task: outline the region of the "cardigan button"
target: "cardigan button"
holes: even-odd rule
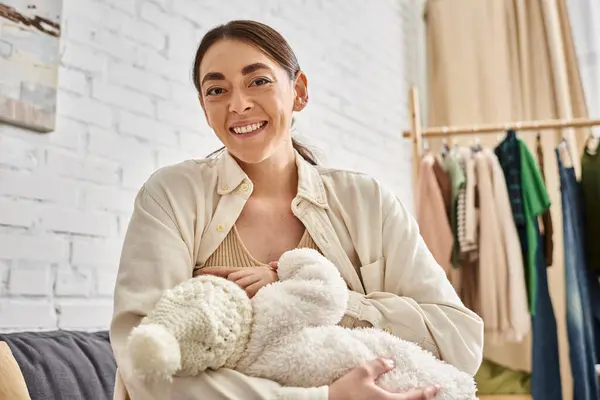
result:
[[[224,230],[224,228],[225,228],[223,224],[218,224],[217,226],[217,230],[220,232]]]
[[[390,327],[389,326],[384,328],[384,332],[391,334],[392,334],[392,331]]]
[[[249,184],[245,182],[241,185],[241,189],[243,192],[247,192],[249,189]]]

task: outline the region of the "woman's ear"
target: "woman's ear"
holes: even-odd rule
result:
[[[305,74],[301,71],[299,71],[296,76],[294,83],[294,92],[295,94],[293,111],[299,111],[303,110],[306,106],[308,102],[308,87],[307,78]]]

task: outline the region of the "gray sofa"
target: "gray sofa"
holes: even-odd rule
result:
[[[21,370],[32,400],[111,400],[113,396],[113,390],[115,379],[116,366],[109,340],[108,332],[82,332],[58,330],[49,332],[24,332],[4,334],[0,334],[0,342],[6,342],[13,354]]]

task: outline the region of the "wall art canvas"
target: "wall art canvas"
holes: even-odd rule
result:
[[[56,117],[56,97],[59,61],[59,48],[62,0],[0,0],[0,123],[12,124],[41,132],[49,132],[54,130]]]

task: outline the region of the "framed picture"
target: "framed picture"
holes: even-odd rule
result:
[[[62,6],[62,0],[0,0],[0,123],[8,123],[41,132],[49,132],[54,130],[56,117],[57,85],[58,78],[60,29]]]

